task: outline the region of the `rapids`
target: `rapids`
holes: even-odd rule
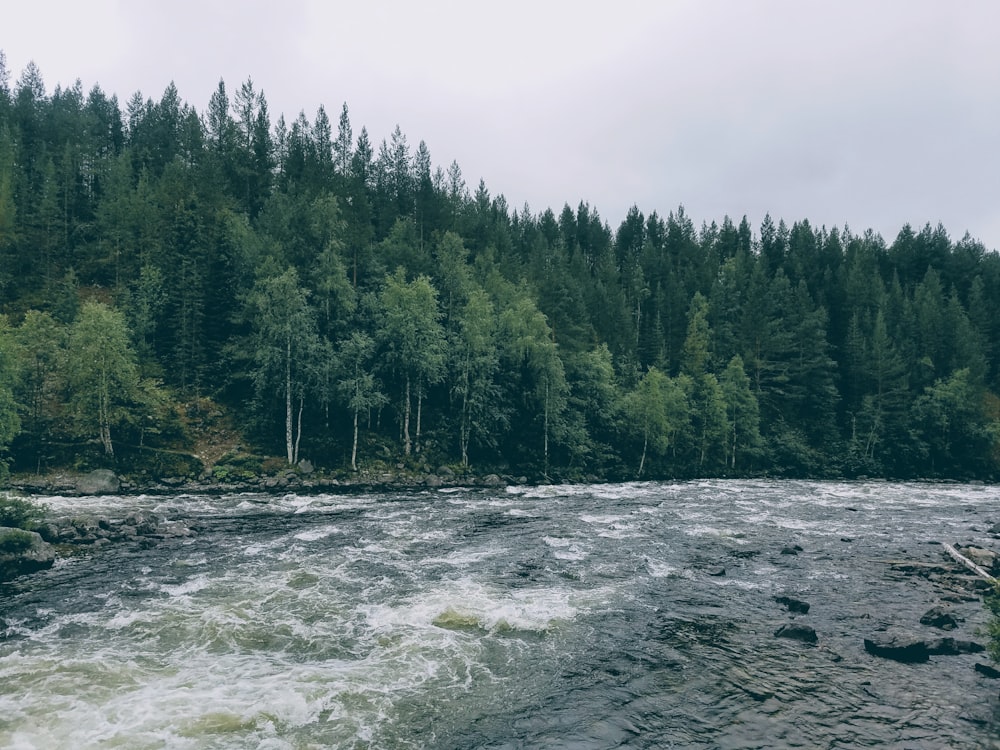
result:
[[[862,639],[891,626],[924,633],[919,618],[941,594],[926,578],[893,575],[887,560],[941,561],[940,541],[999,546],[987,531],[1000,517],[1000,487],[873,483],[704,481],[336,495],[266,495],[37,498],[53,515],[118,514],[141,508],[190,524],[199,535],[146,547],[121,544],[59,562],[54,569],[0,587],[0,748],[350,748],[354,749],[699,748],[1000,747],[997,686],[973,672],[982,655],[943,656],[915,666],[880,660],[864,652]],[[951,635],[985,641],[982,603],[971,601],[952,605],[965,622]],[[814,626],[820,639],[814,646],[773,636],[779,625],[793,621]],[[810,602],[808,614],[792,614],[774,600],[783,594]]]

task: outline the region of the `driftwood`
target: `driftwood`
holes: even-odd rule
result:
[[[951,545],[946,543],[942,543],[943,548],[948,552],[950,556],[975,573],[979,576],[994,584],[998,584],[998,580],[981,567],[960,553]]]

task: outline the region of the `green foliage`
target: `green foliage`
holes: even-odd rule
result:
[[[17,529],[4,532],[0,539],[0,553],[15,554],[21,553],[31,548],[34,538],[29,532]]]
[[[107,455],[114,454],[111,432],[112,427],[119,425],[127,418],[129,408],[137,399],[139,383],[139,374],[127,324],[122,313],[99,302],[87,302],[70,328],[64,378],[72,392],[69,408],[81,434],[92,434],[99,437]]]
[[[0,330],[0,463],[38,470],[61,461],[173,470],[170,451],[185,444],[174,402],[207,396],[222,404],[265,450],[283,450],[286,466],[301,454],[356,468],[359,447],[368,460],[475,465],[544,477],[739,474],[1000,477],[1000,324],[993,308],[1000,297],[1000,257],[969,237],[953,242],[943,227],[903,228],[894,240],[766,217],[755,232],[747,220],[695,223],[681,205],[664,216],[632,210],[613,228],[591,206],[512,210],[482,182],[470,193],[457,164],[435,169],[426,142],[413,149],[400,129],[375,142],[363,126],[356,138],[344,103],[336,131],[325,110],[273,123],[265,97],[250,80],[230,91],[221,80],[201,117],[170,84],[158,100],[132,96],[124,107],[96,88],[86,97],[78,85],[51,97],[34,65],[23,74],[15,106],[0,107],[0,311],[8,320]]]
[[[21,498],[0,495],[0,527],[8,527],[24,529],[32,529],[41,518],[42,514],[41,510],[29,501]]]
[[[984,597],[984,604],[991,614],[992,618],[987,625],[987,632],[989,636],[989,641],[987,645],[987,650],[992,660],[996,662],[1000,662],[1000,585],[995,584],[993,589],[989,594]]]

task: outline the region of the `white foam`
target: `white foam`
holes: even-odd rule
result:
[[[297,533],[293,537],[299,540],[308,542],[315,541],[327,538],[333,535],[342,533],[341,527],[334,525],[330,525]]]

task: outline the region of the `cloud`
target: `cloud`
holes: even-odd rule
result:
[[[511,0],[501,5],[442,0],[330,3],[319,0],[220,2],[127,3],[104,0],[86,4],[38,0],[5,10],[8,64],[15,77],[30,58],[36,60],[48,84],[99,83],[123,102],[137,89],[156,99],[172,79],[185,99],[202,111],[221,77],[232,93],[248,76],[266,93],[272,115],[293,119],[301,109],[311,119],[322,103],[334,121],[346,101],[356,134],[365,124],[376,146],[398,123],[413,146],[425,139],[436,165],[458,160],[471,187],[483,177],[493,194],[504,193],[513,207],[527,202],[536,210],[587,201],[615,226],[631,205],[663,214],[683,203],[696,222],[746,215],[756,224],[765,214],[863,230],[871,226],[891,240],[903,223],[943,222],[955,238],[967,229],[991,247],[1000,247],[1000,156],[993,142],[1000,111],[1000,50],[991,39],[1000,22],[1000,6],[991,0],[970,0],[959,5],[921,0],[820,3],[780,0],[745,2],[620,0],[616,3]]]

